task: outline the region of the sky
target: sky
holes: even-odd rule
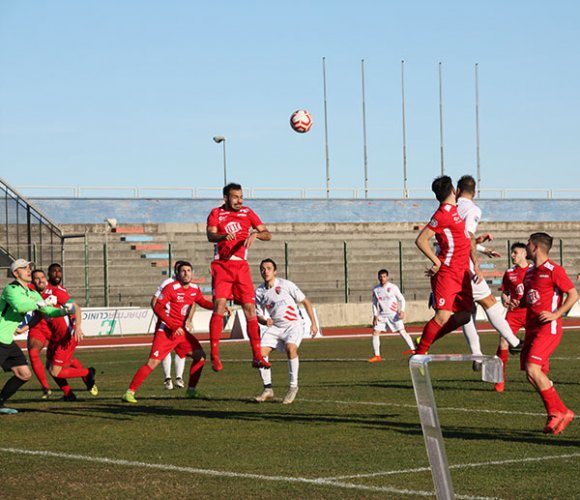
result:
[[[329,184],[334,196],[348,196],[365,187],[361,62],[364,58],[367,178],[370,196],[402,197],[404,187],[401,79],[401,61],[405,60],[407,187],[411,195],[428,190],[432,179],[441,173],[439,67],[441,62],[444,171],[454,178],[467,173],[477,177],[475,67],[478,63],[480,168],[482,193],[496,194],[502,189],[576,189],[579,194],[580,102],[580,3],[571,1],[388,1],[298,0],[290,2],[215,0],[208,2],[189,0],[0,0],[0,176],[27,194],[44,194],[29,186],[144,187],[220,188],[224,183],[223,144],[213,143],[212,136],[226,136],[227,180],[271,193],[298,195],[298,188],[308,188],[311,196],[324,195],[327,182],[322,58],[326,63]],[[304,108],[315,118],[312,130],[304,135],[294,132],[288,124],[291,113]]]

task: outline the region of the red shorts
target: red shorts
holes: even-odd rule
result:
[[[175,350],[178,356],[183,358],[197,350],[202,350],[201,345],[195,337],[186,331],[184,335],[172,337],[172,334],[163,329],[158,329],[154,335],[154,339],[152,344],[149,358],[161,360],[165,358],[171,351]]]
[[[562,326],[561,321],[555,321],[531,328],[527,326],[525,335],[524,344],[521,354],[520,363],[521,370],[525,370],[526,363],[541,365],[543,373],[547,374],[549,370],[549,358],[559,344],[562,336]]]
[[[215,260],[211,262],[213,297],[215,299],[230,299],[233,297],[235,301],[241,304],[255,303],[255,292],[248,263],[244,260]]]
[[[509,310],[506,314],[506,320],[510,327],[513,333],[516,334],[520,329],[525,327],[527,309],[522,307],[513,310]]]
[[[78,343],[75,337],[70,335],[68,335],[57,340],[51,340],[48,346],[47,353],[47,359],[50,364],[62,366],[69,366],[73,358],[73,355]]]
[[[48,326],[44,320],[43,320],[35,326],[29,330],[28,337],[29,340],[39,340],[46,347],[48,346],[50,341],[52,337],[52,333]]]
[[[446,267],[442,266],[438,272],[431,279],[431,283],[434,299],[434,310],[445,310],[453,312],[466,311],[473,312],[474,305],[471,282],[471,275],[469,269],[459,273]]]

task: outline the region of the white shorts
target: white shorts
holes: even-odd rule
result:
[[[484,299],[492,294],[488,284],[485,280],[478,283],[472,282],[472,288],[473,300],[476,302]]]
[[[304,329],[304,321],[298,320],[293,322],[288,326],[284,328],[273,326],[269,327],[263,335],[261,339],[261,347],[269,347],[285,353],[285,348],[288,343],[294,344],[299,347],[303,337]]]
[[[374,331],[385,332],[389,331],[396,332],[404,330],[404,324],[398,313],[391,316],[385,317],[379,317],[379,321],[374,327]]]

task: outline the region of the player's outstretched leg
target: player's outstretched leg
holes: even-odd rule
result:
[[[202,373],[203,368],[205,364],[205,353],[203,352],[194,354],[192,364],[190,368],[189,375],[188,388],[186,393],[186,397],[193,399],[204,399],[207,397],[197,389],[197,386]]]
[[[221,371],[223,367],[219,357],[219,344],[222,331],[223,327],[223,315],[213,312],[210,322],[210,329],[211,359],[212,369],[217,372]]]
[[[140,367],[135,374],[127,390],[122,397],[122,400],[129,403],[137,403],[137,400],[135,398],[135,392],[145,380],[149,376],[154,369],[147,363]]]
[[[253,318],[247,319],[247,327],[248,337],[249,337],[253,355],[253,359],[252,366],[256,368],[271,368],[271,364],[262,356],[261,348],[260,333],[259,325],[256,317],[254,316]]]

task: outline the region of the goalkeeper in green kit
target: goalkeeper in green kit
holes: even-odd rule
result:
[[[0,299],[0,365],[5,372],[12,371],[13,375],[4,385],[0,393],[0,414],[14,414],[19,412],[14,409],[5,407],[4,403],[25,383],[31,378],[31,372],[21,348],[14,342],[14,335],[15,331],[22,321],[27,313],[38,311],[50,317],[58,317],[70,314],[67,310],[54,307],[55,303],[52,296],[44,300],[39,293],[28,288],[28,284],[31,283],[31,262],[23,259],[18,259],[10,265],[10,274],[16,279],[3,289]]]

